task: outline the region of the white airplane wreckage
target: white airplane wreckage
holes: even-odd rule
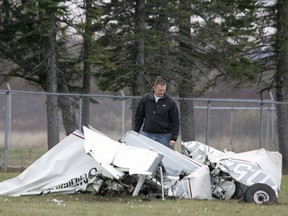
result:
[[[259,204],[267,202],[276,202],[280,191],[282,172],[282,157],[280,153],[262,149],[241,153],[223,152],[196,141],[181,142],[182,154],[168,148],[161,144],[133,131],[128,131],[121,140],[115,141],[93,128],[83,127],[84,133],[77,130],[68,136],[36,161],[18,176],[0,183],[0,195],[9,196],[37,195],[53,193],[61,193],[70,194],[83,192],[103,196],[116,193],[134,196],[156,197],[164,199],[172,198],[181,199],[205,199],[210,200],[214,199],[227,200],[235,198]]]

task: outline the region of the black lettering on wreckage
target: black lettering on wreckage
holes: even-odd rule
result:
[[[95,168],[90,169],[88,173],[85,173],[79,177],[73,178],[68,181],[68,182],[61,184],[57,186],[52,189],[51,187],[50,190],[65,189],[63,188],[77,187],[88,183],[89,179],[90,179],[94,178],[97,174],[97,168],[93,167]]]

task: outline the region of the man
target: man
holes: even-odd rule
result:
[[[166,90],[166,81],[162,79],[156,79],[153,89],[153,92],[146,94],[140,101],[135,115],[134,124],[134,131],[139,132],[145,136],[157,141],[170,148],[173,149],[177,139],[179,131],[179,115],[177,106],[175,102],[171,97],[167,95]],[[143,126],[141,131],[142,124]]]

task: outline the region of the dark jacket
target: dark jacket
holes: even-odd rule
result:
[[[177,106],[174,100],[166,94],[156,102],[154,96],[154,91],[145,95],[140,101],[135,115],[134,126],[134,131],[139,132],[144,123],[142,131],[153,133],[163,134],[164,133],[171,133],[171,136],[170,140],[176,141],[178,136],[179,130],[179,115]]]

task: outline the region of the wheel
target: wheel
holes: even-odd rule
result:
[[[265,184],[260,183],[256,183],[248,187],[246,191],[245,190],[244,198],[246,202],[254,202],[258,204],[262,204],[265,202],[276,202],[277,198],[274,190],[269,186]]]

